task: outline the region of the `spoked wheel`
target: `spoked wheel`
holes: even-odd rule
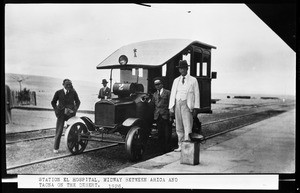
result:
[[[80,122],[77,122],[67,127],[65,134],[65,142],[68,149],[72,154],[78,154],[82,153],[85,149],[88,143],[88,140],[84,139],[80,139],[79,136],[81,134],[85,134],[88,132],[87,128],[85,124]]]
[[[131,161],[141,160],[139,159],[141,159],[144,152],[144,146],[142,134],[142,129],[138,126],[133,126],[128,132],[126,136],[125,147],[127,153]]]

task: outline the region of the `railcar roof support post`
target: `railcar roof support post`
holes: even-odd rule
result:
[[[112,88],[112,73],[113,67],[110,72],[110,91]]]

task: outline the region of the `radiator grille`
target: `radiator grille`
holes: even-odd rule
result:
[[[115,106],[113,104],[97,103],[95,105],[95,125],[102,125],[100,126],[107,125],[113,125],[115,121]]]

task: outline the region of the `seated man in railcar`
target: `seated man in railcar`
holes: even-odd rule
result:
[[[103,88],[100,89],[98,96],[99,99],[110,99],[111,97],[111,91],[109,87],[107,87],[107,83],[108,83],[106,79],[104,79],[102,80]]]

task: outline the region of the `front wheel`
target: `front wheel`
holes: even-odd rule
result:
[[[78,154],[82,153],[85,149],[88,143],[88,140],[84,139],[81,139],[80,136],[82,134],[87,134],[88,131],[86,126],[84,123],[78,122],[68,126],[65,133],[65,141],[67,148],[70,152],[71,153],[75,155]]]
[[[139,160],[142,158],[144,151],[144,147],[142,131],[141,127],[137,126],[133,126],[128,132],[126,136],[125,144],[125,148],[128,155],[131,161],[134,161]]]

